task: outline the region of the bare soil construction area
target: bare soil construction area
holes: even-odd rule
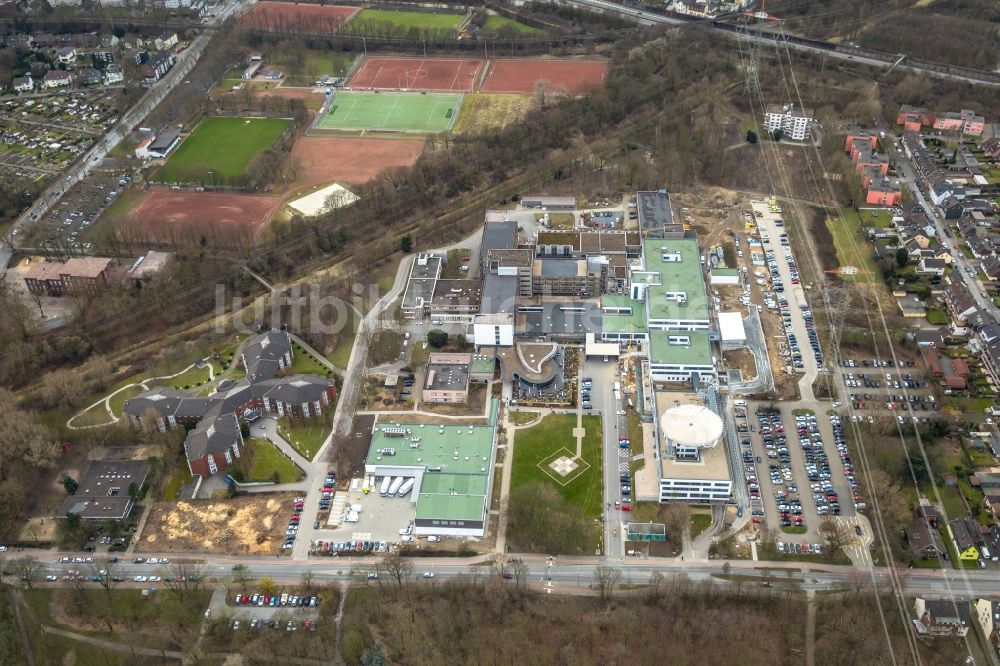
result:
[[[293,493],[276,493],[266,495],[246,496],[223,500],[187,500],[157,503],[151,511],[137,549],[147,552],[187,552],[196,551],[235,555],[271,555],[279,553],[288,518],[291,514]]]

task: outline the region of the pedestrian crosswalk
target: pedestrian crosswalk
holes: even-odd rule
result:
[[[629,464],[626,462],[621,462],[619,465],[620,472],[625,473],[629,472]]]

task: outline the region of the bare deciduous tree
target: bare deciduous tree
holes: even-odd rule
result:
[[[12,561],[11,572],[24,583],[27,589],[32,589],[34,581],[38,578],[41,568],[40,562],[34,556],[23,556]]]
[[[377,566],[380,575],[385,575],[395,580],[397,586],[402,587],[403,581],[411,575],[413,566],[411,561],[407,558],[402,557],[398,552],[391,552],[382,557]]]
[[[603,601],[609,601],[613,595],[614,589],[621,577],[621,571],[615,568],[602,565],[595,568],[593,576],[594,578],[594,584],[597,588]]]

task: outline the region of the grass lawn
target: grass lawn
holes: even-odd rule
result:
[[[308,419],[304,420],[300,419],[294,420],[287,418],[279,418],[280,434],[301,454],[310,460],[315,456],[330,432],[330,428],[324,420]]]
[[[143,388],[136,386],[124,390],[111,397],[109,401],[109,405],[113,413],[117,416],[121,416],[124,404],[125,401],[134,397],[143,392]]]
[[[789,534],[805,534],[807,531],[807,527],[797,526],[782,526],[782,531]]]
[[[328,356],[328,360],[340,369],[346,369],[353,348],[358,326],[358,319],[352,316],[348,318],[351,326],[351,334],[341,336],[336,347]]]
[[[474,133],[492,129],[500,129],[512,123],[521,121],[536,104],[535,98],[530,95],[479,93],[467,93],[463,100],[461,112],[453,130],[456,135]]]
[[[879,273],[874,261],[871,250],[860,231],[861,223],[857,213],[849,208],[843,208],[838,218],[827,218],[826,225],[833,238],[839,266],[852,266],[857,268],[859,272],[853,275],[841,275],[843,279],[852,281],[867,282],[878,280]]]
[[[455,249],[449,251],[447,257],[447,263],[443,268],[441,274],[441,279],[459,279],[465,277],[468,271],[461,271],[463,265],[467,266],[467,263],[463,264],[463,259],[468,260],[471,256],[471,251],[467,249]]]
[[[179,389],[191,388],[209,381],[209,371],[207,366],[202,368],[195,367],[175,377],[168,379],[162,379],[154,380],[149,382],[150,387],[155,386],[164,386],[173,387]]]
[[[328,377],[332,374],[327,367],[323,365],[309,352],[296,342],[293,342],[293,359],[289,374],[310,374],[317,375],[321,377]]]
[[[510,411],[508,417],[510,422],[517,425],[520,425],[528,423],[534,420],[538,417],[538,412],[528,411]]]
[[[947,325],[950,321],[949,316],[941,308],[926,308],[926,318],[930,324],[937,325]]]
[[[121,193],[109,207],[105,210],[99,219],[111,222],[115,222],[127,216],[135,206],[142,199],[144,192],[140,189],[136,188],[132,188]]]
[[[870,225],[876,228],[884,229],[892,227],[892,215],[886,210],[879,209],[875,210],[861,210],[859,213],[866,224]]]
[[[540,35],[543,31],[536,27],[527,25],[516,20],[502,16],[494,16],[490,15],[485,20],[482,29],[489,32],[497,32],[503,30],[515,30],[525,35]]]
[[[178,499],[179,491],[181,485],[192,482],[192,477],[189,469],[182,467],[177,473],[172,476],[168,482],[164,486],[162,499],[165,501],[172,501]]]
[[[692,514],[690,520],[691,539],[695,538],[710,527],[712,523],[712,519],[711,512],[702,512],[698,509],[692,509]]]
[[[570,458],[576,454],[576,440],[571,434],[576,425],[576,415],[549,415],[533,427],[518,431],[516,435],[511,483],[513,488],[533,482],[551,483],[564,499],[578,506],[589,516],[599,516],[602,512],[602,485],[601,418],[597,416],[585,416],[582,421],[586,434],[583,440],[580,465],[566,476],[561,476],[547,465],[562,454]]]
[[[362,33],[365,25],[375,25],[389,22],[395,26],[406,28],[439,29],[454,29],[463,18],[463,14],[453,13],[440,13],[409,11],[401,11],[364,8],[348,23],[348,31],[357,32],[360,28]]]
[[[572,213],[558,212],[547,213],[550,228],[560,230],[573,229],[575,222],[575,217]],[[540,222],[546,213],[536,213],[534,215],[536,222]]]
[[[914,568],[925,569],[940,569],[941,565],[940,561],[936,559],[919,559],[914,562],[913,565]]]
[[[213,171],[220,180],[237,178],[243,175],[252,159],[260,152],[272,146],[278,138],[290,125],[290,120],[262,118],[249,119],[239,118],[206,117],[167,160],[163,168],[156,174],[155,179],[162,182],[183,182],[204,180],[208,171]]]
[[[247,441],[247,449],[240,463],[247,481],[273,481],[277,473],[277,483],[293,483],[299,481],[303,476],[303,472],[267,439],[252,438]]]

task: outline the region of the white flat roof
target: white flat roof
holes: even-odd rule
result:
[[[585,356],[609,356],[618,357],[620,350],[618,342],[597,342],[593,333],[586,333]]]
[[[719,312],[718,317],[721,338],[723,342],[746,341],[746,335],[741,312]]]

